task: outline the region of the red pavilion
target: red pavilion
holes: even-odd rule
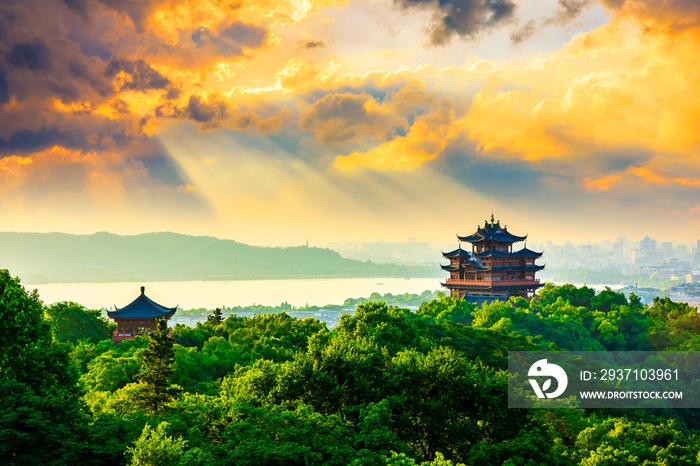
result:
[[[169,320],[176,313],[177,307],[169,308],[161,305],[148,298],[145,294],[145,287],[141,286],[141,295],[129,304],[122,308],[115,307],[115,311],[106,313],[117,323],[117,330],[114,330],[112,340],[117,343],[140,336],[147,336],[150,331],[157,328],[157,319],[165,318]]]

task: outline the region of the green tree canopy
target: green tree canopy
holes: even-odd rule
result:
[[[111,336],[111,331],[117,326],[113,323],[110,323],[106,318],[102,317],[100,310],[90,310],[79,304],[74,302],[58,302],[46,308],[46,313],[51,323],[52,330],[56,339],[60,341],[67,341],[72,343],[76,343],[80,340],[85,339],[93,343],[97,343]]]

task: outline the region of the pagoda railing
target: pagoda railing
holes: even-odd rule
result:
[[[118,329],[113,331],[112,338],[114,342],[118,343],[125,340],[132,339],[138,336],[147,337],[150,332],[155,329],[148,328],[143,331],[131,332],[119,331]],[[168,328],[168,337],[172,338],[172,328]]]
[[[138,332],[123,332],[125,331],[119,332],[118,330],[114,330],[113,332],[113,336],[125,337],[146,336],[150,333],[151,329],[147,329],[146,331]]]
[[[498,281],[471,280],[447,279],[445,283],[450,284],[464,285],[471,286],[488,287],[502,285],[512,286],[513,285],[535,285],[540,283],[540,279],[526,280],[510,281],[506,280]]]

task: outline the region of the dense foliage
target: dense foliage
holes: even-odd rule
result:
[[[217,308],[222,314],[263,313],[294,312],[317,312],[322,310],[331,311],[342,311],[370,301],[381,301],[391,305],[417,307],[424,302],[436,299],[438,291],[433,291],[427,290],[419,294],[415,293],[394,294],[390,293],[381,294],[377,292],[373,292],[368,298],[348,298],[341,304],[328,304],[321,306],[314,305],[294,306],[286,302],[284,302],[277,306],[272,306],[257,304],[252,305]],[[211,311],[205,308],[196,308],[178,311],[180,315],[203,315]],[[213,314],[207,318],[214,318]]]
[[[79,338],[58,310],[77,311],[73,303],[45,309],[36,293],[29,293],[4,270],[0,274],[0,340],[5,350],[0,355],[0,464],[269,465],[526,465],[691,465],[700,462],[700,420],[692,410],[516,410],[507,408],[507,355],[509,350],[700,350],[700,317],[695,309],[663,298],[646,307],[638,298],[609,290],[597,294],[588,287],[546,285],[532,302],[521,299],[479,307],[443,296],[422,304],[416,313],[381,302],[360,303],[354,316],[344,315],[331,331],[318,319],[295,319],[284,313],[222,319],[219,310],[193,328],[176,324],[169,339],[164,325],[148,337],[113,344],[107,337],[99,341],[87,334]]]

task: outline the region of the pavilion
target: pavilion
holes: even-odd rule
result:
[[[502,227],[492,214],[490,221],[486,221],[483,227],[477,227],[476,232],[468,236],[457,236],[460,244],[456,250],[446,253],[442,256],[450,261],[449,265],[441,265],[443,270],[449,272],[450,276],[442,285],[450,290],[451,297],[460,298],[479,305],[497,300],[507,300],[511,297],[522,297],[529,300],[536,290],[544,285],[534,275],[543,269],[545,265],[537,265],[535,261],[542,256],[542,252],[536,252],[525,247],[514,252],[513,244],[527,240],[527,235],[520,236],[510,233],[505,226]],[[471,251],[462,249],[461,242],[471,243]]]
[[[176,313],[177,307],[169,308],[155,302],[145,295],[145,287],[141,286],[141,295],[129,304],[121,308],[115,307],[115,311],[107,312],[108,316],[117,323],[117,329],[113,333],[112,340],[117,343],[140,336],[147,336],[150,331],[157,328],[157,319],[165,318],[169,320]]]

